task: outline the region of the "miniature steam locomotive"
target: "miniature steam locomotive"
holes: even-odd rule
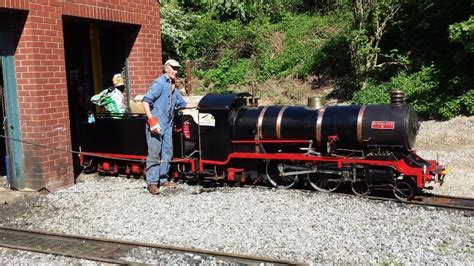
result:
[[[403,92],[393,92],[391,105],[329,106],[313,110],[306,106],[258,106],[256,99],[248,94],[208,94],[199,101],[198,110],[182,110],[175,118],[173,142],[174,152],[172,176],[176,178],[221,181],[244,184],[268,181],[271,185],[281,188],[291,188],[302,180],[318,191],[329,192],[335,191],[343,184],[348,184],[356,195],[367,195],[376,189],[391,189],[396,198],[403,201],[413,198],[430,182],[443,182],[446,168],[435,161],[422,159],[413,151],[419,126],[416,114],[411,106],[404,103]],[[142,115],[128,115],[120,119],[99,116],[94,124],[83,123],[80,160],[83,167],[108,174],[117,174],[122,171],[128,175],[144,175],[147,149],[144,131],[146,118]],[[117,132],[106,136],[102,132]]]

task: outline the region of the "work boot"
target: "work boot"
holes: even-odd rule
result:
[[[157,184],[149,184],[147,187],[148,192],[152,194],[152,195],[156,195],[159,194],[159,186],[158,188]]]

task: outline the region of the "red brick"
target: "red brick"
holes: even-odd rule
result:
[[[38,143],[47,143],[70,148],[71,144],[69,125],[67,90],[64,56],[64,46],[62,28],[62,15],[80,17],[105,19],[117,22],[137,24],[141,24],[141,29],[135,42],[129,57],[130,74],[129,78],[132,86],[132,94],[143,93],[151,82],[161,70],[161,46],[159,42],[159,8],[155,0],[140,0],[132,1],[110,0],[70,0],[66,1],[54,0],[10,0],[7,7],[29,9],[27,20],[23,28],[18,27],[17,31],[22,33],[15,54],[18,97],[20,113],[20,123],[22,127],[22,137]],[[25,182],[35,187],[44,186],[55,188],[73,183],[71,155],[67,153],[46,153],[37,148],[24,146],[25,164]],[[54,129],[62,127],[66,130],[60,132]],[[0,8],[5,6],[5,1],[0,1]]]

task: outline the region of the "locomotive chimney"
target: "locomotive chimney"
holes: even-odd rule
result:
[[[403,91],[399,90],[394,90],[390,91],[391,104],[393,104],[399,106],[404,105],[405,103],[405,94]]]
[[[310,96],[312,97],[308,97],[308,104],[307,104],[310,109],[321,109],[325,104],[325,98],[321,96]]]

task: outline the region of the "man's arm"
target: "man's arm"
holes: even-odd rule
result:
[[[153,117],[151,113],[151,109],[149,103],[145,101],[142,101],[142,105],[144,109],[145,113],[147,117],[147,118],[151,118]]]
[[[150,128],[151,132],[156,133],[160,133],[160,129],[161,129],[159,124],[158,119],[151,114],[151,109],[149,103],[145,101],[142,101],[142,105],[144,109],[146,115],[148,119],[147,118],[147,122]]]
[[[198,106],[198,104],[194,103],[187,103],[185,108],[187,109],[191,109],[199,107]]]
[[[197,108],[198,105],[195,103],[190,103],[186,102],[181,94],[177,91],[175,91],[174,94],[173,94],[176,99],[176,105],[175,107],[179,109],[188,109]]]

